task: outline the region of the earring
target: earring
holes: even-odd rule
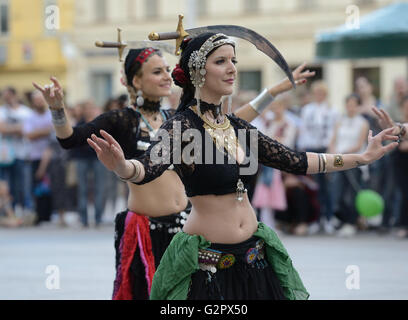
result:
[[[144,99],[142,95],[143,94],[142,90],[139,89],[137,92],[136,105],[140,107],[144,104]]]

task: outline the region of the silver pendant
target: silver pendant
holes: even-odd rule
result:
[[[244,185],[240,178],[237,183],[236,194],[236,199],[241,202],[243,199],[243,194],[247,192],[247,189],[244,188]]]
[[[149,148],[150,144],[150,143],[142,141],[139,140],[137,143],[137,149],[140,150],[146,151]]]
[[[157,130],[149,131],[149,135],[151,138],[155,138],[154,137],[156,134],[158,130],[159,129],[155,129]]]

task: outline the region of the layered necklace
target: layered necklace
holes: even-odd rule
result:
[[[207,103],[203,101],[200,101],[200,118],[204,121],[203,127],[209,134],[213,140],[218,150],[222,150],[225,149],[229,155],[235,159],[237,159],[237,155],[238,143],[236,135],[234,129],[229,120],[225,115],[220,120],[221,110],[221,105],[216,105]],[[215,121],[213,122],[207,118],[204,111],[209,111],[214,115]],[[195,105],[192,110],[198,115],[197,108]]]
[[[158,129],[153,129],[153,128],[149,122],[143,114],[142,111],[146,114],[152,114],[153,121],[157,121],[158,119],[157,117],[159,113],[160,113],[164,121],[166,120],[165,114],[164,114],[163,110],[160,109],[161,106],[160,101],[156,102],[155,102],[145,99],[144,103],[143,105],[139,107],[139,106],[136,107],[136,111],[140,114],[143,121],[141,124],[141,128],[148,128],[150,137],[153,138],[156,133],[157,133]]]
[[[215,116],[215,115],[219,116],[221,114],[217,114],[216,108],[220,108],[218,109],[221,110],[221,106],[217,106],[200,101],[200,105],[201,115],[197,110],[197,106],[193,106],[192,109],[204,122],[203,126],[206,131],[212,138],[218,150],[222,151],[221,150],[225,149],[229,155],[237,161],[238,146],[239,146],[237,138],[233,127],[230,122],[228,118],[224,116],[224,120],[222,123],[212,122],[207,118],[204,112],[208,110]],[[239,178],[236,185],[236,199],[241,202],[244,197],[244,193],[247,192],[241,179]],[[204,109],[201,107],[205,105]]]

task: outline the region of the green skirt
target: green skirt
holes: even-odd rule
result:
[[[174,237],[162,258],[154,276],[151,291],[150,300],[183,300],[187,299],[192,274],[199,270],[198,259],[198,250],[207,248],[212,244],[202,236],[194,235],[190,235],[183,232],[179,232]],[[274,231],[261,222],[259,222],[257,231],[253,235],[265,240],[265,244],[266,258],[273,268],[283,288],[286,298],[290,300],[306,300],[309,296],[300,278],[298,273],[293,266],[290,258],[286,250]]]

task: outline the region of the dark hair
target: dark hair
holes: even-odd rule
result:
[[[103,112],[107,112],[111,110],[111,106],[115,104],[115,103],[118,104],[118,101],[112,97],[108,99],[105,103],[103,108]]]
[[[361,99],[359,95],[355,93],[351,93],[353,94],[348,94],[350,95],[346,96],[345,100],[346,104],[350,99],[356,99],[358,105],[361,105]]]
[[[148,49],[153,49],[154,51],[144,62],[148,61],[151,56],[155,55],[162,56],[161,50],[145,47],[147,48],[135,49],[130,49],[125,59],[124,68],[126,80],[126,85],[129,96],[130,104],[134,104],[136,101],[136,91],[132,83],[133,79],[135,75],[141,75],[141,71],[142,65],[136,58],[144,51]]]
[[[17,92],[15,88],[11,86],[9,86],[5,88],[4,91],[9,91],[12,95],[16,96],[17,94]]]
[[[125,107],[126,107],[128,99],[128,95],[124,94],[122,94],[117,97],[117,100],[119,104],[120,109],[121,109]]]
[[[181,112],[188,108],[191,102],[194,98],[195,92],[195,88],[191,82],[190,77],[188,63],[191,55],[195,50],[199,50],[206,40],[217,33],[204,33],[192,38],[186,38],[182,43],[180,47],[182,51],[179,63],[180,68],[184,71],[184,73],[187,77],[187,81],[183,88],[182,94],[181,96],[179,105],[176,112]],[[219,38],[215,39],[215,41],[228,38],[225,36],[220,36]],[[207,55],[207,57],[211,55],[218,47],[210,51]]]
[[[406,95],[402,97],[400,105],[402,106],[407,100],[408,102],[408,95]]]
[[[132,86],[132,81],[134,76],[139,74],[141,70],[142,64],[138,61],[136,59],[142,52],[149,48],[145,47],[147,48],[135,49],[130,49],[126,57],[124,65],[125,74],[127,82],[128,85]],[[157,55],[161,57],[162,55],[161,51],[158,49],[154,49],[154,53],[147,58],[145,62],[153,55]]]

